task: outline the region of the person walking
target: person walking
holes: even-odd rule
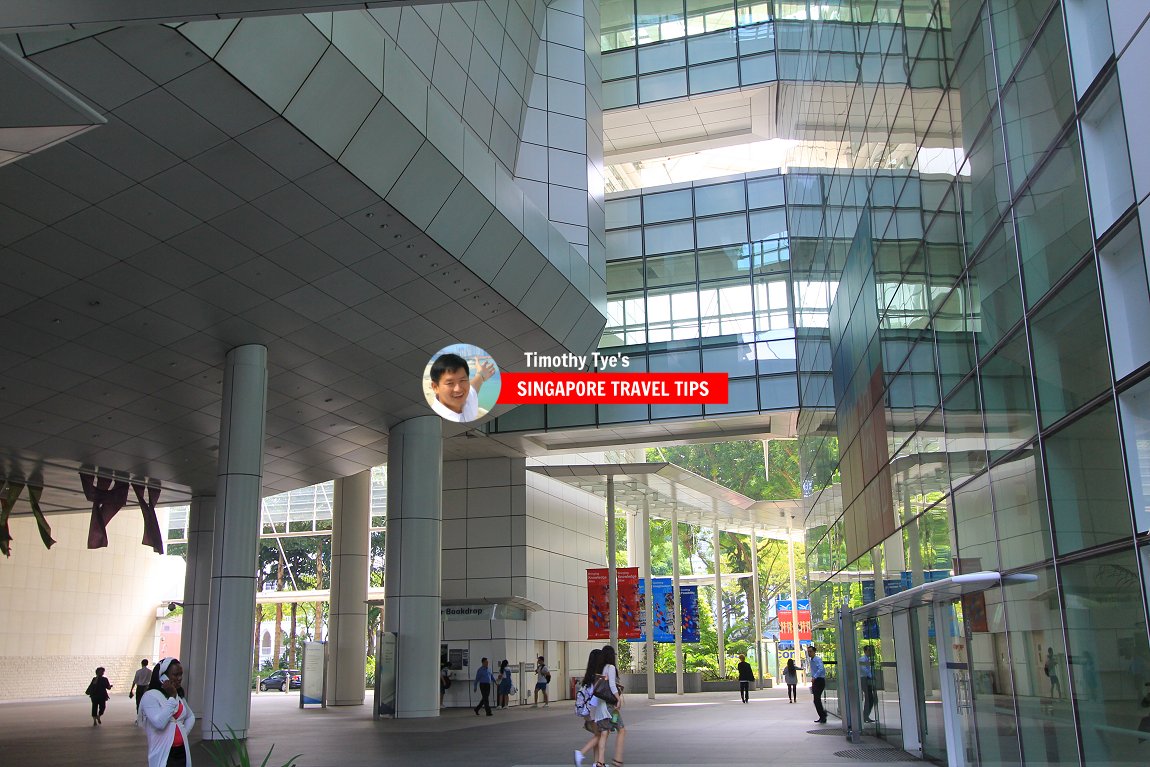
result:
[[[797,693],[798,671],[793,658],[789,658],[783,673],[783,679],[787,686],[788,698],[789,703],[797,703]]]
[[[110,696],[109,691],[113,686],[104,675],[105,667],[97,667],[93,678],[84,693],[91,699],[91,714],[94,727],[102,724],[101,716],[106,710],[106,706]]]
[[[507,659],[503,659],[500,664],[498,675],[497,702],[497,707],[505,710],[508,706],[510,694],[513,686],[512,681],[512,673],[509,667],[509,663]]]
[[[587,661],[585,672],[576,695],[576,713],[583,718],[582,726],[591,736],[587,743],[580,749],[574,752],[574,767],[581,767],[587,754],[594,751],[598,757],[599,741],[606,738],[606,731],[600,731],[594,717],[596,706],[596,701],[594,697],[594,686],[603,669],[602,649],[596,648],[590,651]]]
[[[603,667],[599,676],[605,679],[611,692],[616,698],[616,703],[610,704],[596,696],[593,716],[601,734],[597,755],[596,767],[605,767],[605,757],[608,734],[612,732],[616,734],[612,767],[623,767],[623,759],[625,736],[625,729],[620,710],[623,705],[623,687],[618,682],[618,672],[616,666],[616,651],[612,645],[604,645],[602,652]]]
[[[478,717],[480,708],[484,708],[487,716],[492,716],[492,712],[489,699],[494,678],[490,669],[488,658],[485,657],[481,659],[481,667],[477,671],[473,685],[473,690],[478,689],[481,695],[481,700],[473,710]]]
[[[130,699],[135,697],[135,704],[138,717],[140,705],[140,700],[149,687],[151,676],[151,670],[149,667],[149,662],[146,658],[141,660],[141,666],[135,673],[131,687],[128,694]]]
[[[1058,674],[1058,662],[1054,655],[1052,647],[1048,647],[1044,665],[1044,672],[1049,679],[1051,691],[1051,697],[1062,697],[1060,681]]]
[[[183,668],[178,659],[164,658],[154,667],[148,689],[141,698],[140,714],[147,737],[148,757],[148,767],[192,767],[190,751],[187,747],[189,735],[196,719],[186,699],[182,686]]]
[[[825,689],[826,681],[825,669],[822,659],[817,654],[817,646],[813,643],[807,646],[807,653],[810,665],[811,687],[815,708],[819,717],[814,723],[827,723],[827,714],[822,701],[822,697]]]
[[[741,699],[744,704],[749,702],[749,691],[750,683],[754,681],[754,673],[752,668],[746,660],[745,654],[739,654],[740,661],[737,666]]]
[[[440,708],[444,708],[444,699],[446,691],[451,685],[452,681],[449,663],[445,661],[441,662],[439,683],[440,697]]]
[[[534,701],[533,708],[538,707],[539,694],[542,692],[544,701],[544,707],[548,707],[549,701],[547,688],[551,679],[551,675],[550,671],[545,663],[544,656],[538,656],[537,663],[535,670],[537,677],[534,693]]]
[[[864,697],[863,723],[872,723],[871,714],[877,703],[877,697],[875,679],[875,654],[874,645],[863,645],[863,653],[859,659],[860,686]]]

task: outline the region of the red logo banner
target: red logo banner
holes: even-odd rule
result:
[[[502,384],[498,400],[499,404],[726,404],[728,400],[728,374],[722,373],[506,373],[502,374]]]

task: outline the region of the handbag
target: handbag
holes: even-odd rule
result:
[[[594,696],[609,706],[613,706],[617,704],[618,700],[611,688],[610,682],[607,677],[601,676],[596,682],[593,689]]]

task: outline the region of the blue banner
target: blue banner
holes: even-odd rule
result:
[[[675,607],[672,578],[661,577],[652,579],[653,601],[654,641],[661,643],[674,643]],[[680,598],[683,616],[681,625],[682,641],[688,643],[699,641],[698,586],[680,586]],[[646,642],[646,605],[647,591],[645,579],[638,579],[640,638],[628,640],[635,642]]]

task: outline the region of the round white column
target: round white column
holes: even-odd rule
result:
[[[333,502],[332,560],[328,639],[329,683],[328,705],[363,705],[365,698],[365,673],[370,521],[371,493],[371,470],[335,480]]]
[[[212,535],[214,523],[215,496],[193,496],[190,506],[186,535],[187,549],[181,632],[181,660],[186,669],[183,685],[193,711],[201,711],[204,703],[204,684],[206,665],[208,615],[212,568]]]
[[[423,718],[439,716],[438,670],[441,631],[442,493],[442,418],[433,415],[408,419],[390,430],[388,441],[388,491],[384,629],[397,634],[396,691],[397,718]]]
[[[260,345],[246,345],[229,350],[225,363],[214,528],[206,661],[204,671],[204,700],[200,714],[203,737],[209,740],[229,737],[229,728],[240,738],[246,737],[250,715],[250,691],[258,538],[260,529],[262,464],[267,388],[267,349]]]

